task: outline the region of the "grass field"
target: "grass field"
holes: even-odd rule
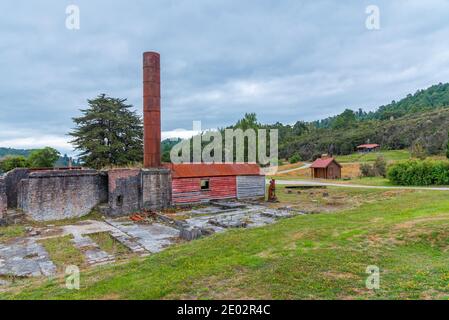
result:
[[[248,230],[235,230],[175,246],[161,253],[114,266],[107,266],[84,271],[81,276],[81,288],[78,292],[65,289],[63,279],[39,281],[19,281],[9,290],[0,294],[3,299],[204,299],[230,298],[245,299],[253,298],[272,299],[447,299],[449,295],[449,200],[448,192],[363,190],[327,188],[325,198],[322,190],[310,190],[324,201],[330,201],[333,197],[343,204],[339,210],[328,213],[306,215],[280,221],[274,225]],[[367,265],[377,265],[380,269],[380,290],[370,290],[365,287]],[[316,200],[303,192],[288,194],[280,187],[278,194],[282,205],[293,203],[299,205],[306,199]]]
[[[385,151],[375,152],[362,154],[360,153],[355,153],[348,155],[336,156],[336,160],[341,163],[358,162],[374,162],[379,155],[383,156],[386,161],[394,161],[405,160],[410,159],[411,156],[409,150],[387,150]]]

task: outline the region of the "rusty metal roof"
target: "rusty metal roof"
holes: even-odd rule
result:
[[[378,144],[363,144],[356,147],[359,148],[365,148],[370,149],[380,147],[380,145]]]
[[[317,159],[312,163],[311,168],[326,168],[333,162],[335,162],[338,166],[342,167],[341,166],[334,158],[328,158],[324,159],[320,158],[318,159]]]
[[[172,171],[172,178],[182,178],[205,177],[228,176],[258,175],[261,175],[260,167],[256,164],[242,163],[229,164],[219,163],[205,164],[207,163],[194,163],[190,164],[166,164]]]

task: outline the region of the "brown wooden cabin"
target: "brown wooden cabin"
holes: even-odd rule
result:
[[[341,170],[342,166],[332,157],[323,157],[314,161],[311,166],[311,170],[312,178],[323,179],[341,179]]]

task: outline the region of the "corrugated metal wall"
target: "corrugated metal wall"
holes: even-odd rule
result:
[[[265,196],[265,176],[237,176],[236,183],[237,181],[237,199],[252,198],[257,198]]]
[[[177,204],[188,203],[206,202],[210,200],[219,199],[236,198],[236,176],[225,176],[223,177],[213,177],[191,178],[174,178],[172,182],[172,195],[173,203]],[[209,190],[201,190],[201,179],[209,179]]]

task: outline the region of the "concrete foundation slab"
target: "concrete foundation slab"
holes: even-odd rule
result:
[[[50,259],[48,254],[42,246],[32,240],[26,239],[19,239],[19,240],[6,244],[0,244],[0,275],[10,275],[22,277],[35,276],[51,276],[56,274],[56,267]]]
[[[163,225],[158,223],[148,224],[143,224],[129,223],[121,221],[113,220],[108,220],[108,223],[135,239],[135,241],[148,251],[152,253],[158,252],[162,250],[166,247],[174,243],[175,238],[179,238],[180,231],[174,228]]]

